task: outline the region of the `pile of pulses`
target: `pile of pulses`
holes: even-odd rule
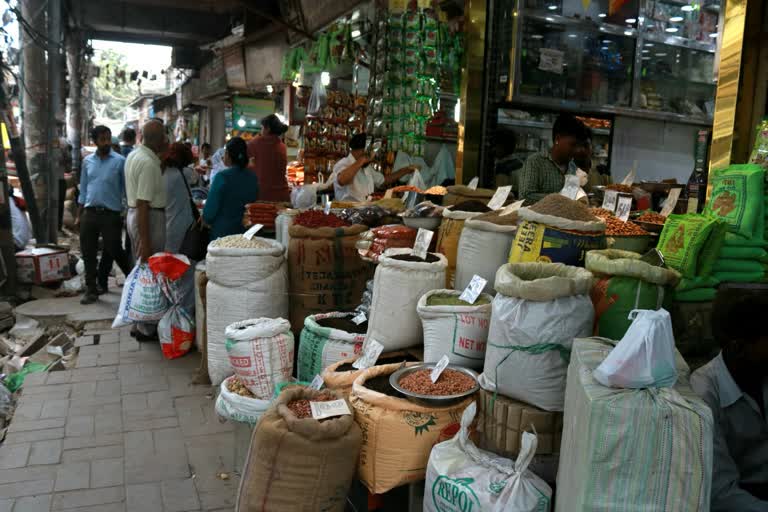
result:
[[[409,373],[401,378],[398,383],[403,389],[423,395],[438,396],[443,396],[460,394],[470,390],[475,386],[475,380],[470,376],[462,372],[450,369],[445,369],[434,384],[431,380],[431,369],[427,370],[419,370]]]
[[[658,213],[652,212],[646,212],[636,219],[637,221],[649,223],[654,224],[664,224],[667,218],[662,215]]]
[[[610,211],[599,208],[592,208],[590,211],[605,222],[606,226],[606,230],[605,234],[608,236],[642,236],[649,235],[649,233],[636,224],[630,221],[625,222],[613,215]],[[607,212],[607,215],[602,212]]]
[[[249,240],[241,235],[232,235],[219,238],[212,243],[212,247],[227,248],[258,249],[268,248],[269,244],[255,237]]]
[[[239,395],[245,397],[251,398],[255,398],[255,396],[240,380],[236,375],[227,380],[226,385],[227,389],[231,392]]]
[[[540,201],[528,208],[532,211],[544,215],[549,215],[560,218],[584,222],[598,222],[598,219],[591,214],[588,206],[578,201],[572,200],[558,193],[554,193],[546,196]]]
[[[299,419],[311,418],[312,414],[311,413],[310,400],[306,399],[297,399],[299,400],[294,400],[288,403],[287,406],[294,414]],[[328,393],[324,393],[310,399],[314,402],[331,401],[336,399],[334,396]]]

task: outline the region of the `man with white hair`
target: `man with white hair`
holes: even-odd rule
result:
[[[168,148],[168,141],[163,123],[152,119],[142,127],[142,143],[131,152],[125,162],[126,193],[128,206],[127,225],[132,244],[133,251],[138,261],[146,262],[154,253],[164,251],[165,241],[165,225],[166,190],[162,172],[160,155]],[[131,332],[139,341],[150,341],[157,340],[157,324],[137,324],[137,330]]]

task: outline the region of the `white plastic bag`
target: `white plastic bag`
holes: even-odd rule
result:
[[[472,402],[462,414],[460,432],[453,438],[438,444],[432,450],[428,463],[423,508],[425,512],[467,511],[486,512],[548,512],[551,507],[552,491],[548,484],[527,468],[535,455],[537,440],[535,435],[527,432],[523,433],[521,449],[516,462],[476,448],[470,438],[470,427],[476,411],[476,403]]]
[[[675,347],[670,314],[665,310],[633,310],[628,317],[634,320],[622,339],[599,366],[594,370],[593,377],[604,386],[625,388],[673,387],[677,380],[677,372],[675,362]]]
[[[144,263],[138,263],[126,278],[118,311],[111,328],[116,328],[136,322],[155,322],[161,319],[169,307],[169,303],[149,265]]]
[[[318,115],[323,107],[327,104],[327,96],[326,89],[322,81],[321,74],[318,74],[314,81],[312,91],[307,108],[307,114],[312,115]]]
[[[291,193],[291,203],[293,208],[304,209],[314,207],[317,201],[317,194],[318,184],[310,184],[293,189]]]
[[[215,410],[218,416],[224,419],[234,421],[255,425],[261,416],[269,407],[271,400],[260,400],[239,395],[228,390],[227,383],[235,376],[232,376],[223,381],[220,386],[220,392],[215,404]]]
[[[226,328],[226,348],[232,368],[243,384],[259,399],[267,400],[272,397],[276,384],[290,380],[293,368],[294,339],[290,329],[290,323],[284,319],[259,318],[235,323]]]

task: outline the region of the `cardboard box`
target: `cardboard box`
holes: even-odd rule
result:
[[[38,247],[31,249],[26,249],[16,253],[17,277],[20,283],[34,284],[38,285],[57,282],[71,277],[69,263],[68,250],[63,248],[55,247]]]

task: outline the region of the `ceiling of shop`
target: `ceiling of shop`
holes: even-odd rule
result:
[[[178,46],[198,46],[218,40],[231,34],[231,29],[247,20],[247,32],[260,30],[271,24],[270,18],[280,18],[279,0],[108,0],[104,1],[82,0],[69,0],[69,22],[71,26],[82,28],[88,38]],[[249,14],[245,16],[246,6]],[[260,11],[264,16],[257,16]]]

